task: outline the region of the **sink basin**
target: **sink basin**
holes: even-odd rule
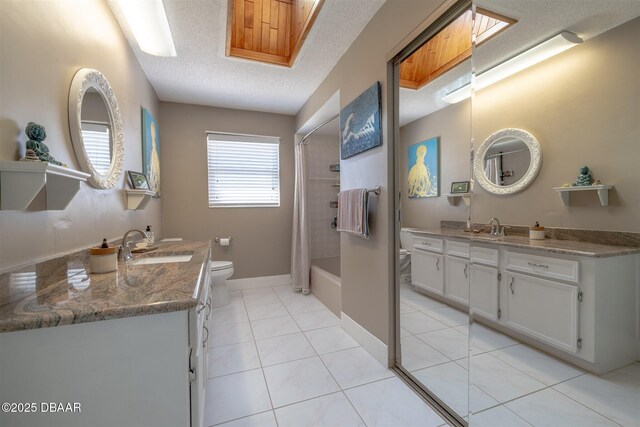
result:
[[[163,256],[158,256],[138,258],[130,262],[133,265],[146,265],[155,264],[170,263],[189,262],[193,255],[167,255]]]

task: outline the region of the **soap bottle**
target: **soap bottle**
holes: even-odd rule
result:
[[[151,226],[149,224],[146,228],[145,233],[147,237],[147,244],[149,245],[153,245],[155,241],[154,232],[151,230]]]

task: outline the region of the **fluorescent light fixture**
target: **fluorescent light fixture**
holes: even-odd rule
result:
[[[135,37],[141,50],[151,55],[168,57],[177,55],[162,0],[116,0]]]
[[[476,77],[475,82],[475,90],[480,90],[503,79],[508,77],[573,47],[582,42],[582,39],[572,33],[564,31],[556,36],[551,38],[516,56],[484,72]],[[470,97],[472,92],[471,84],[467,84],[443,97],[442,100],[451,104],[457,103]]]

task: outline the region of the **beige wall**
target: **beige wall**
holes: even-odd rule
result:
[[[213,244],[213,259],[234,261],[234,278],[240,278],[290,274],[294,173],[294,116],[162,102],[160,106],[160,134],[162,142],[163,210],[163,229],[166,236],[212,240],[216,237],[233,237],[232,245],[225,247]],[[208,208],[206,131],[239,133],[280,137],[280,170],[281,206],[276,208]]]
[[[546,226],[623,231],[640,231],[640,91],[638,68],[640,61],[640,17],[629,22],[479,92],[473,102],[473,129],[476,148],[492,133],[502,128],[513,127],[526,129],[536,136],[542,147],[543,161],[540,173],[531,186],[520,193],[506,197],[493,196],[477,185],[472,200],[472,221],[486,222],[495,215],[504,223],[530,225],[537,221]],[[596,194],[589,192],[571,194],[570,206],[566,208],[552,188],[567,183],[574,182],[581,165],[587,165],[592,169],[594,177],[605,183],[615,185],[615,190],[609,193],[609,207],[601,207]]]
[[[422,228],[439,227],[442,219],[461,221],[466,221],[469,217],[469,207],[459,199],[456,206],[450,204],[447,198],[441,195],[450,193],[451,181],[470,181],[470,159],[469,155],[470,139],[470,101],[452,105],[401,127],[400,132],[401,149],[399,163],[401,167],[401,182],[402,196],[401,200],[402,216],[402,226]],[[407,197],[408,160],[407,155],[409,146],[436,136],[440,136],[440,197],[433,198],[411,199]]]
[[[142,170],[140,107],[145,106],[157,117],[158,100],[106,3],[99,0],[71,1],[24,1],[2,0],[0,4],[0,160],[16,160],[18,141],[23,151],[26,138],[24,128],[30,120],[46,126],[47,137],[45,141],[54,157],[75,169],[79,169],[70,138],[68,120],[68,94],[73,75],[81,67],[97,68],[108,78],[118,100],[123,120],[125,141],[124,170]],[[120,237],[129,229],[152,224],[160,235],[160,200],[153,200],[144,211],[127,211],[124,190],[126,183],[124,173],[113,190],[96,190],[86,184],[81,184],[81,190],[64,211],[23,212],[19,211],[0,211],[0,270],[100,242],[103,237],[111,238]]]
[[[342,108],[376,81],[382,82],[382,116],[383,145],[341,162],[341,188],[348,188],[382,186],[382,195],[372,198],[370,223],[371,229],[371,238],[366,240],[342,234],[341,242],[342,311],[387,345],[390,341],[390,315],[389,304],[394,274],[392,269],[394,252],[393,239],[394,229],[392,225],[393,199],[390,193],[393,187],[393,148],[389,141],[389,119],[386,108],[387,96],[387,54],[410,33],[443,2],[436,0],[388,0],[369,23],[297,115],[296,128],[300,128],[336,91],[340,90],[340,104]]]

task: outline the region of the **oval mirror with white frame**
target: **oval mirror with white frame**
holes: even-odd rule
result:
[[[529,132],[521,129],[507,128],[496,132],[489,136],[480,146],[474,160],[474,175],[477,182],[486,190],[491,193],[501,195],[512,194],[523,190],[535,179],[539,172],[542,161],[541,147],[537,139]]]
[[[69,94],[69,120],[70,132],[75,154],[83,171],[91,174],[87,181],[93,186],[100,189],[114,188],[121,175],[124,155],[124,144],[123,127],[117,100],[109,83],[105,76],[97,70],[84,68],[78,71],[73,78]]]

